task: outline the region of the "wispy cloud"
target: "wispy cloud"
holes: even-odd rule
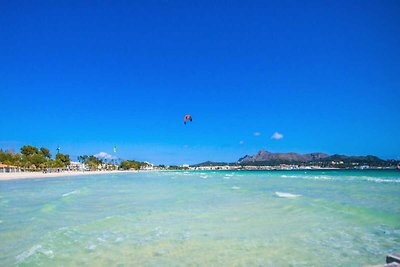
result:
[[[240,145],[244,144],[244,141],[242,139],[239,143]]]
[[[275,132],[271,137],[271,139],[278,140],[282,139],[284,137],[283,134],[279,133],[280,132]]]
[[[257,137],[257,136],[261,136],[261,133],[259,132],[254,132],[253,135]]]
[[[103,159],[115,159],[117,158],[105,152],[99,152],[99,153],[94,155],[95,157]]]

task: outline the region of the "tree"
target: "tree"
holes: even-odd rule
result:
[[[39,152],[38,148],[28,145],[26,145],[21,148],[21,154],[23,154],[25,156],[30,156],[36,154],[40,153]]]
[[[122,161],[120,165],[120,168],[126,170],[132,169],[139,170],[141,167],[148,166],[148,164],[144,162],[140,162],[132,160],[124,160],[126,161]]]
[[[50,159],[51,157],[50,150],[44,147],[41,147],[40,150],[41,154],[47,159]]]
[[[86,164],[89,158],[89,156],[85,155],[81,155],[83,156],[78,156],[78,161],[83,164]]]
[[[39,149],[33,146],[28,145],[24,145],[21,149],[22,158],[21,163],[22,166],[27,168],[40,169],[46,167],[46,163],[47,159],[39,150]],[[46,148],[42,148],[45,152],[46,152]]]
[[[4,152],[1,149],[0,154],[0,162],[6,164],[7,164],[6,161],[8,162],[12,162],[12,154]]]
[[[47,163],[48,167],[55,168],[61,168],[65,167],[64,163],[62,161],[58,160],[49,160]]]
[[[30,156],[29,161],[29,162],[37,168],[44,168],[45,166],[46,158],[41,154],[34,154]]]
[[[70,165],[70,158],[68,154],[63,154],[60,153],[56,154],[56,161],[60,166],[60,162],[62,166],[59,167],[65,167],[69,165]]]
[[[84,155],[80,156],[78,156],[78,161],[84,164],[91,170],[97,170],[98,166],[103,163],[102,162],[102,161],[94,156],[92,155],[90,156]]]

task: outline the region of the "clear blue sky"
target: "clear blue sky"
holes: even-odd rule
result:
[[[69,155],[93,154],[103,151],[112,154],[114,144],[118,146],[117,157],[171,164],[195,163],[207,160],[234,161],[246,154],[255,154],[260,148],[275,152],[320,152],[356,155],[374,154],[384,158],[400,158],[400,1],[261,1],[195,1],[115,1],[0,1],[0,32],[0,147],[17,149],[24,144],[50,147],[54,155],[56,146]],[[193,115],[193,122],[185,126],[182,121],[184,114]],[[270,139],[276,131],[284,136],[281,140]]]

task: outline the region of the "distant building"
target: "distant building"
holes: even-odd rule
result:
[[[75,162],[71,161],[69,166],[68,167],[69,170],[74,171],[84,171],[85,169],[85,164],[79,162]]]
[[[367,165],[363,165],[358,168],[360,169],[368,169],[371,167]]]
[[[106,163],[98,165],[97,169],[99,170],[97,171],[112,170],[116,170],[118,169],[118,165],[115,164]]]

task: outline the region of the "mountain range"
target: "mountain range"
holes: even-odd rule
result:
[[[335,165],[342,165],[346,166],[357,165],[384,166],[393,166],[399,164],[399,162],[394,160],[384,160],[372,155],[362,156],[350,156],[337,154],[331,155],[324,153],[317,152],[313,153],[303,154],[291,152],[289,153],[274,153],[264,150],[260,150],[256,155],[247,155],[239,159],[236,163],[213,162],[208,161],[203,163],[197,164],[192,166],[210,166],[233,165],[255,165],[259,166],[266,165],[293,164],[316,164],[324,166]]]

